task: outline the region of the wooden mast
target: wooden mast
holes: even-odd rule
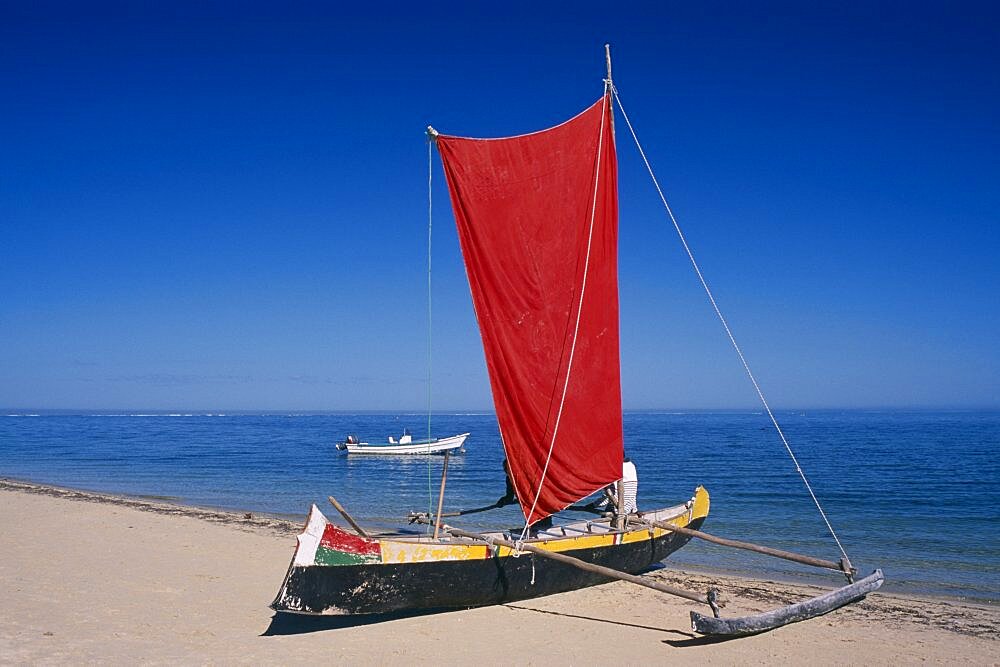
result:
[[[623,529],[625,522],[624,481],[621,477],[615,484],[615,501],[614,514],[612,522],[612,527],[617,530]],[[611,103],[610,95],[613,89],[612,82],[612,72],[610,50],[610,44],[606,42],[605,47],[606,71],[607,75],[605,81],[605,95],[609,97],[607,103]],[[614,116],[613,109],[610,118],[610,130],[612,137],[614,137]]]

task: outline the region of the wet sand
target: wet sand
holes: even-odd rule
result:
[[[0,479],[0,664],[91,663],[302,663],[308,661],[372,664],[454,664],[480,661],[491,664],[701,663],[883,664],[942,663],[1000,664],[1000,608],[880,593],[820,618],[740,640],[714,641],[693,635],[688,621],[693,604],[623,582],[513,604],[453,612],[364,621],[340,618],[276,618],[267,607],[285,574],[300,524],[283,519],[186,507],[153,500],[125,498]],[[660,570],[647,576],[698,590],[715,584],[727,602],[726,615],[753,613],[814,596],[820,589],[790,584]]]

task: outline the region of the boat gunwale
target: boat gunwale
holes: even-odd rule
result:
[[[694,514],[695,495],[691,500],[676,505],[631,515],[637,521],[622,529],[614,529],[610,527],[610,518],[606,517],[578,520],[563,524],[554,525],[543,534],[530,537],[522,542],[536,546],[557,545],[564,541],[577,540],[582,537],[615,536],[649,531],[666,532],[661,529],[653,529],[645,521],[670,521],[687,516],[686,524],[699,517]],[[374,536],[373,539],[382,542],[398,543],[407,545],[446,546],[482,546],[483,542],[474,539],[443,534],[436,539],[426,534],[420,535],[390,536]],[[483,532],[484,538],[511,539],[511,531],[495,531]],[[574,535],[554,535],[547,531],[571,528],[579,531]],[[607,525],[609,529],[596,532],[585,529],[589,525]]]

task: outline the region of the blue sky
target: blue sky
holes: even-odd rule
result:
[[[576,113],[600,96],[605,41],[612,42],[616,85],[697,257],[774,407],[1000,407],[1000,251],[1000,79],[997,10],[987,3],[671,3],[608,3],[540,9],[524,4],[161,3],[96,4],[4,3],[0,8],[0,379],[0,406],[8,409],[421,410],[427,399],[426,240],[426,124],[452,134],[499,136],[541,129]],[[757,400],[683,253],[619,118],[623,401],[626,408],[747,408]],[[435,160],[433,401],[438,410],[490,408],[488,381],[440,166]]]

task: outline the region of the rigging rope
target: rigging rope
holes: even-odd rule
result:
[[[611,90],[633,138],[668,215],[687,254],[697,276],[706,293],[713,308],[724,328],[756,392],[804,484],[845,560],[850,561],[846,552],[803,471],[746,360],[702,273],[658,182],[621,101],[616,87],[611,83]]]
[[[529,530],[529,521],[535,510],[547,473],[552,456],[567,393],[576,345],[588,275],[598,191],[605,124],[610,83],[608,80],[605,84],[605,91],[602,103],[602,112],[594,180],[594,186],[583,277],[580,290],[579,302],[562,393],[553,429],[553,433],[545,463],[531,507],[525,518],[525,525],[518,540],[517,545],[523,542]]]
[[[428,191],[427,269],[427,310],[428,332],[427,419],[427,438],[429,443],[432,437],[431,421],[432,413],[432,277],[432,224],[433,220],[432,195],[433,149],[433,137],[428,134],[428,179],[427,183]],[[428,516],[432,515],[433,499],[431,456],[428,453],[427,460]],[[431,533],[431,527],[428,523],[427,532]]]

